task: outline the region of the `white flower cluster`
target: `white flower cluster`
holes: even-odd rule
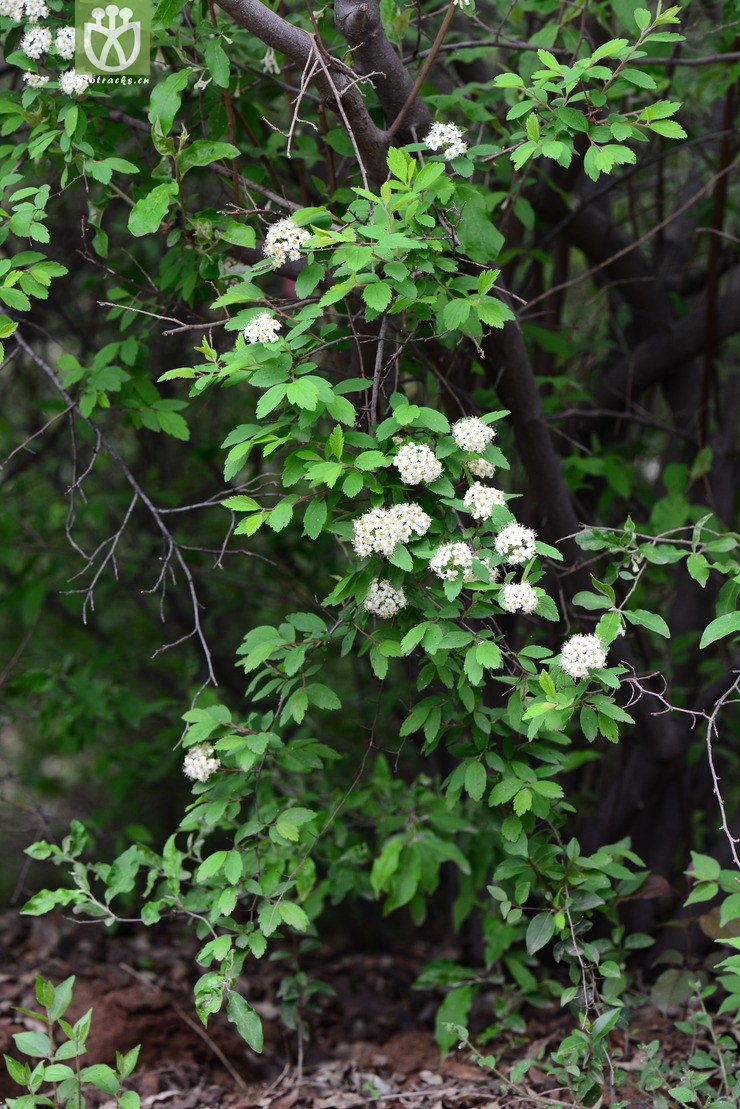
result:
[[[475,482],[466,492],[463,503],[465,507],[475,519],[482,520],[490,518],[493,512],[494,507],[506,505],[503,491],[495,488],[486,486],[479,482]]]
[[[605,668],[607,651],[596,634],[577,634],[568,639],[564,644],[561,651],[560,662],[561,669],[575,680],[587,677],[592,670]]]
[[[481,457],[470,460],[466,463],[468,470],[476,476],[482,478],[492,478],[495,473],[496,466]]]
[[[508,525],[498,533],[495,542],[496,552],[507,562],[513,565],[524,563],[535,554],[535,544],[536,534],[533,530],[516,523]]]
[[[23,75],[23,79],[30,88],[35,89],[39,89],[45,86],[49,82],[49,77],[28,71],[25,71]]]
[[[32,27],[27,30],[20,43],[20,49],[28,57],[32,59],[37,60],[47,53],[52,43],[52,33],[47,27]]]
[[[451,160],[467,152],[467,145],[462,139],[463,131],[454,124],[438,123],[433,124],[432,128],[424,141],[429,150],[436,151],[444,148],[444,159]]]
[[[406,606],[407,600],[403,589],[395,589],[387,580],[375,579],[371,584],[364,602],[364,606],[367,611],[383,619],[391,619],[402,609]]]
[[[472,572],[473,552],[465,542],[457,542],[442,545],[436,551],[430,562],[430,569],[443,580],[456,581],[462,572],[464,580]]]
[[[431,448],[427,445],[411,443],[405,443],[398,451],[393,463],[398,470],[403,482],[410,485],[415,485],[434,482],[442,474],[442,465]]]
[[[45,0],[0,0],[0,17],[10,18],[19,23],[26,18],[29,22],[34,23],[49,16],[49,10]]]
[[[184,758],[183,767],[184,774],[193,781],[206,782],[212,774],[220,768],[221,764],[218,758],[214,756],[214,747],[209,744],[200,744],[189,749]]]
[[[57,29],[54,44],[56,53],[62,58],[66,60],[70,60],[75,56],[76,42],[75,28],[72,26],[65,26]]]
[[[452,428],[452,435],[458,447],[466,452],[480,454],[488,447],[495,437],[495,429],[485,424],[476,417],[466,417],[456,422]]]
[[[0,0],[0,17],[11,18],[16,22],[20,22],[24,19],[25,7],[23,0]]]
[[[398,544],[408,542],[413,532],[421,537],[426,533],[431,525],[431,518],[417,503],[395,505],[388,509],[378,508],[372,509],[354,521],[353,547],[358,556],[364,558],[375,552],[389,558]]]
[[[245,340],[251,344],[263,342],[277,342],[281,325],[279,321],[270,316],[269,312],[262,312],[248,323],[243,332]]]
[[[79,73],[73,68],[63,71],[59,78],[59,85],[62,92],[70,96],[83,94],[91,84],[95,83],[95,76]]]
[[[286,259],[297,261],[301,255],[301,248],[310,237],[310,233],[299,227],[288,217],[277,222],[270,227],[266,236],[263,251],[276,267],[285,263]]]
[[[512,582],[502,585],[499,597],[499,603],[504,610],[510,613],[521,611],[527,614],[533,614],[538,607],[539,599],[533,587],[527,582]]]

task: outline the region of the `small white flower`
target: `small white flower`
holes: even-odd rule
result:
[[[24,17],[24,5],[23,0],[0,0],[0,17],[9,18],[13,19],[16,23],[20,23]]]
[[[244,339],[251,344],[263,342],[277,342],[279,330],[281,326],[280,321],[274,318],[267,312],[262,312],[248,323],[243,330]]]
[[[17,23],[23,21],[25,13],[23,0],[0,0],[0,17],[10,18]]]
[[[416,503],[412,502],[395,505],[388,510],[388,514],[398,532],[400,542],[405,543],[411,538],[412,533],[420,537],[425,535],[432,523],[432,518]]]
[[[509,563],[514,565],[524,563],[535,554],[535,548],[536,532],[517,523],[513,523],[504,528],[496,537],[495,544],[497,553]]]
[[[437,123],[433,124],[432,128],[424,141],[429,150],[436,151],[444,148],[444,157],[449,160],[467,151],[467,147],[462,137],[464,132],[454,124]]]
[[[269,73],[279,75],[281,71],[280,65],[277,61],[274,49],[269,47],[262,60],[262,68],[265,73]]]
[[[184,774],[193,781],[206,782],[213,773],[220,769],[221,764],[218,758],[214,756],[214,747],[209,744],[199,744],[189,749],[184,758],[183,767]]]
[[[466,143],[460,140],[458,140],[450,145],[444,152],[444,156],[446,160],[450,161],[457,157],[461,156],[467,153],[468,148]]]
[[[569,638],[564,644],[561,651],[560,662],[561,669],[575,680],[587,677],[592,670],[603,669],[606,665],[606,658],[607,652],[598,636],[594,634],[578,634]]]
[[[26,18],[31,22],[36,22],[41,19],[46,19],[49,15],[49,9],[44,0],[25,0],[25,8]]]
[[[20,43],[20,50],[30,58],[37,60],[47,53],[51,45],[52,39],[52,33],[47,27],[31,27],[26,32]]]
[[[488,519],[492,516],[494,507],[501,507],[505,505],[505,499],[502,491],[492,487],[486,486],[479,482],[475,482],[466,492],[463,503],[466,508],[476,520]]]
[[[408,604],[403,589],[395,589],[387,580],[375,579],[371,584],[364,602],[364,608],[369,612],[383,619],[390,619]]]
[[[23,75],[23,79],[30,89],[39,89],[48,83],[50,77],[43,75],[26,71]]]
[[[489,462],[484,458],[480,457],[471,460],[466,463],[467,467],[471,473],[480,478],[489,479],[494,476],[496,468],[494,464]]]
[[[431,570],[443,580],[456,581],[462,573],[464,581],[472,569],[474,553],[465,542],[454,542],[456,543],[445,544],[439,547],[432,558],[429,565]]]
[[[73,67],[63,72],[59,78],[59,85],[62,92],[70,96],[83,94],[95,80],[95,76],[84,74],[78,74]]]
[[[285,263],[286,259],[297,261],[301,256],[301,249],[310,237],[310,233],[299,227],[288,217],[277,222],[270,227],[266,235],[263,252],[273,263],[276,267]]]
[[[72,59],[75,55],[76,43],[75,27],[71,26],[65,26],[57,29],[54,44],[56,53],[62,58],[66,60]]]
[[[442,465],[430,447],[422,444],[406,443],[398,451],[393,463],[398,470],[403,482],[410,485],[428,484],[436,480],[442,472]]]
[[[452,435],[458,447],[466,452],[480,454],[488,447],[495,437],[495,429],[476,417],[466,417],[456,422],[452,428]]]
[[[363,559],[374,552],[388,558],[392,555],[395,548],[399,543],[406,543],[413,532],[420,536],[425,534],[431,524],[431,517],[421,509],[418,504],[397,504],[389,509],[373,508],[354,521],[353,530],[353,547],[357,555]]]
[[[499,602],[503,610],[512,613],[521,611],[527,614],[535,613],[539,603],[539,599],[533,587],[527,582],[516,583],[512,582],[502,585],[499,597]]]

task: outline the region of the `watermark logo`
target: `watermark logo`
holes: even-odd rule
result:
[[[149,48],[151,9],[150,0],[127,0],[126,5],[108,4],[104,7],[92,0],[76,0],[75,10],[76,43],[75,66],[79,72],[101,76],[113,76],[148,75],[150,68]]]

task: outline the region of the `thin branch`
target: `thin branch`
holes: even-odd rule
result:
[[[376,354],[371,395],[369,419],[369,424],[372,429],[377,425],[377,419],[380,379],[381,375],[385,340],[388,328],[388,317],[384,316],[381,323],[377,343]]]
[[[140,485],[119,453],[97,426],[87,417],[82,414],[77,404],[64,387],[53,368],[30,347],[20,333],[16,332],[15,337],[18,344],[45,374],[64,401],[74,412],[95,434],[97,442],[101,444],[114,462],[137,497],[146,506],[158,529],[169,546],[172,555],[181,569],[185,577],[191,601],[193,616],[193,630],[177,643],[194,636],[198,639],[206,662],[208,678],[207,684],[217,685],[211,654],[202,627],[200,617],[200,605],[192,574],[176,542],[164,521],[161,514],[148,495]]]
[[[740,838],[733,836],[728,824],[725,803],[720,790],[719,779],[715,766],[713,754],[712,736],[718,737],[717,718],[722,707],[728,703],[736,703],[737,699],[731,702],[732,695],[740,691],[740,671],[738,675],[726,692],[719,697],[707,719],[706,742],[707,756],[713,785],[713,789],[719,805],[722,828],[728,842],[734,863],[740,870],[740,859],[737,846],[740,842]]]
[[[445,15],[435,40],[423,63],[407,99],[403,106],[388,130],[387,136],[390,140],[397,133],[414,104],[423,83],[430,69],[434,62],[455,14],[456,5],[455,0],[452,0]]]
[[[733,169],[737,162],[733,162],[718,173],[714,175],[706,182],[683,204],[663,220],[653,226],[641,236],[603,261],[566,282],[554,286],[528,302],[527,311],[539,303],[549,298],[552,294],[579,284],[607,268],[618,260],[637,249],[652,238],[694,205],[714,184],[718,180]]]

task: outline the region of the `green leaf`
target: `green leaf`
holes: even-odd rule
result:
[[[506,778],[499,782],[492,790],[489,799],[489,805],[494,806],[504,804],[511,800],[521,787],[522,783],[518,778]]]
[[[527,928],[525,940],[528,953],[533,955],[548,943],[552,939],[555,930],[554,919],[552,913],[538,913],[530,922]]]
[[[153,23],[164,28],[170,27],[176,17],[189,0],[159,0],[153,15]]]
[[[141,1099],[139,1094],[135,1091],[131,1090],[127,1090],[118,1097],[118,1109],[141,1109]]]
[[[400,836],[394,836],[384,846],[380,854],[373,862],[370,875],[370,883],[377,897],[385,889],[389,880],[398,868],[400,857],[404,842]]]
[[[621,78],[638,87],[649,90],[653,90],[657,88],[655,80],[651,75],[642,71],[631,68],[624,68],[620,74]]]
[[[293,506],[291,502],[287,500],[283,500],[271,511],[267,517],[267,524],[273,531],[278,532],[282,531],[288,524],[292,518],[293,514]]]
[[[680,139],[681,138],[686,138],[687,134],[683,127],[675,121],[671,120],[657,120],[649,124],[651,130],[656,133],[664,137]]]
[[[388,306],[392,298],[392,290],[390,285],[383,281],[378,281],[371,284],[364,286],[362,294],[363,299],[368,307],[378,312],[383,312]]]
[[[466,984],[454,988],[447,994],[437,1012],[435,1023],[435,1038],[440,1050],[444,1056],[454,1044],[458,1042],[458,1036],[456,1031],[446,1028],[447,1024],[461,1026],[466,1023],[477,988],[470,984]]]
[[[167,135],[171,129],[176,114],[180,106],[181,100],[181,94],[187,85],[192,69],[186,67],[182,69],[178,69],[163,80],[155,84],[152,90],[148,118],[153,125],[157,121],[160,126],[162,134]]]
[[[191,168],[207,166],[216,161],[224,159],[233,159],[239,157],[240,153],[239,149],[230,143],[207,140],[196,140],[177,156],[182,176]]]
[[[394,549],[388,561],[393,565],[408,572],[413,572],[413,560],[411,555],[407,548],[403,545],[399,544]]]
[[[502,328],[507,321],[514,320],[515,316],[512,310],[506,305],[494,298],[484,296],[476,307],[476,311],[481,322],[496,328]]]
[[[304,513],[303,530],[303,534],[315,540],[321,532],[327,519],[328,512],[327,505],[325,501],[317,497],[312,500],[308,505]]]
[[[662,617],[642,609],[626,610],[623,613],[625,619],[630,623],[645,627],[654,632],[666,638],[670,638],[670,631],[666,623]]]
[[[116,1095],[120,1090],[120,1081],[111,1067],[105,1064],[96,1064],[83,1068],[80,1075],[82,1081],[91,1083],[98,1089],[111,1095]]]
[[[498,669],[502,664],[501,650],[495,642],[491,641],[486,641],[477,645],[475,652],[477,661],[484,669]]]
[[[532,112],[527,118],[526,123],[526,128],[527,134],[530,140],[535,143],[538,143],[540,138],[540,125],[536,113]]]
[[[61,1063],[54,1063],[44,1069],[44,1082],[60,1082],[75,1076],[75,1071],[69,1065]]]
[[[49,1036],[40,1032],[25,1032],[12,1035],[18,1050],[23,1054],[33,1058],[49,1058],[51,1051],[51,1046]]]
[[[218,38],[211,37],[205,50],[204,55],[205,61],[215,84],[221,88],[227,88],[229,84],[230,68],[228,56],[223,49]]]
[[[238,1031],[249,1047],[257,1053],[262,1053],[264,1042],[262,1024],[259,1016],[243,997],[230,989],[228,993],[227,1011],[227,1018],[236,1025]]]
[[[308,929],[309,923],[309,918],[303,909],[295,903],[287,901],[282,901],[279,906],[279,911],[282,921],[289,926],[300,932],[304,932]]]
[[[486,783],[487,777],[485,768],[481,761],[476,760],[468,763],[465,771],[464,788],[473,801],[477,802],[481,800],[486,787]]]
[[[177,193],[177,185],[173,180],[165,183],[158,185],[145,196],[138,200],[129,214],[128,227],[132,235],[139,237],[156,232],[166,215],[173,198]]]
[[[353,464],[359,469],[363,471],[374,471],[386,465],[387,461],[386,457],[382,452],[375,450],[369,450],[362,452],[353,459]]]
[[[444,327],[450,330],[455,330],[465,323],[470,314],[471,308],[471,303],[469,299],[458,299],[448,302],[445,306],[442,313],[442,320]]]
[[[521,76],[515,73],[505,73],[497,75],[494,79],[494,86],[501,88],[520,88],[524,87],[524,82]]]
[[[719,639],[735,633],[740,632],[740,611],[734,611],[723,615],[713,620],[705,629],[702,635],[699,646],[703,649]]]
[[[323,278],[325,274],[325,267],[317,263],[313,263],[304,267],[300,272],[296,280],[296,295],[302,299],[308,297],[314,290]]]
[[[316,385],[304,378],[298,378],[287,386],[285,394],[289,402],[309,411],[314,411],[318,405],[319,395]]]
[[[61,982],[54,991],[54,995],[53,1000],[49,1006],[49,1014],[52,1021],[56,1021],[63,1016],[70,1004],[72,999],[72,992],[76,976],[72,975]]]
[[[531,809],[532,801],[532,794],[529,788],[524,788],[518,793],[514,799],[514,809],[517,816],[522,816]]]

